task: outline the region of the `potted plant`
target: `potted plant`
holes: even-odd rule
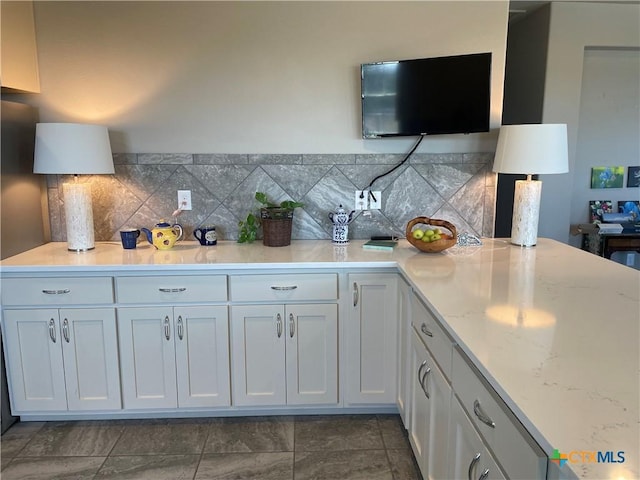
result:
[[[285,246],[290,244],[291,236],[293,213],[296,208],[305,206],[302,203],[290,200],[285,200],[278,204],[271,202],[265,193],[256,191],[255,198],[261,205],[259,217],[250,212],[244,221],[239,222],[240,229],[238,239],[238,243],[252,243],[257,237],[257,230],[261,223],[263,230],[263,244],[266,246]]]

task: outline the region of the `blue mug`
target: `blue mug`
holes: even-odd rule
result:
[[[138,239],[141,233],[139,229],[124,229],[120,231],[120,233],[123,249],[135,249],[137,244]]]
[[[195,229],[193,233],[195,238],[199,241],[201,245],[206,246],[211,246],[217,244],[217,236],[215,226],[211,225],[207,226],[202,226]]]

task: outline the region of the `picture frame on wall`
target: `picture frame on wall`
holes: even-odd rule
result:
[[[590,214],[590,223],[601,223],[603,220],[603,213],[613,213],[613,202],[610,200],[589,200]]]
[[[591,172],[591,189],[616,188],[623,188],[624,166],[603,166],[601,167],[592,167]]]
[[[628,200],[630,201],[618,201],[617,206],[618,204],[618,213],[630,215],[632,216],[634,220],[640,218],[640,201]]]
[[[640,166],[629,166],[628,169],[627,183],[627,187],[640,187]]]

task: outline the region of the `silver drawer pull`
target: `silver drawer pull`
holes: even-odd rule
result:
[[[159,291],[163,293],[178,293],[186,291],[188,289],[185,287],[182,287],[178,288],[159,288]]]
[[[420,328],[422,332],[426,335],[430,337],[433,337],[433,333],[428,329],[426,324],[424,323],[422,323]]]
[[[477,453],[473,458],[469,465],[468,474],[468,480],[473,480],[474,472],[474,471],[479,460],[481,456],[481,453]]]
[[[46,290],[42,290],[42,293],[49,295],[58,295],[70,293],[70,289],[66,289],[52,290],[44,289]]]
[[[276,323],[277,337],[280,338],[282,334],[282,326],[283,328],[281,315],[279,312],[276,317]]]
[[[429,368],[426,368],[420,382],[423,391],[427,399],[430,399],[430,395],[428,392],[426,385],[426,380],[431,370],[430,366]]]
[[[184,329],[182,315],[178,316],[177,325],[177,330],[178,336],[180,340],[183,340],[184,334]]]
[[[269,287],[273,290],[280,291],[288,291],[297,289],[297,285],[293,285],[289,286],[273,286]]]
[[[56,343],[56,336],[55,321],[52,317],[49,322],[49,327],[48,325],[49,330],[49,334],[51,339],[53,343]]]
[[[353,285],[353,306],[356,307],[358,303],[359,299],[359,293],[358,286],[356,282],[354,282]]]
[[[476,399],[474,402],[473,409],[474,409],[474,413],[478,418],[481,421],[492,428],[495,428],[495,422],[493,422],[491,418],[483,411],[481,406],[479,400]]]
[[[427,365],[427,361],[425,358],[418,369],[417,376],[418,381],[419,383],[422,375],[422,369]]]
[[[485,469],[481,475],[480,474],[479,480],[484,480],[488,478],[489,473],[489,469]]]
[[[290,312],[289,318],[289,322],[290,338],[294,338],[293,337],[295,333],[295,319],[293,314],[291,313]]]
[[[164,320],[164,332],[166,340],[169,341],[170,339],[170,320],[168,316],[166,316]]]
[[[67,318],[65,318],[63,322],[63,326],[62,330],[63,332],[63,336],[66,342],[68,343],[70,342],[69,327],[69,322]]]

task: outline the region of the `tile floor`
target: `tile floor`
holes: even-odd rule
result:
[[[421,480],[405,431],[398,415],[342,415],[338,416],[298,416],[186,419],[51,422],[26,422],[15,424],[0,438],[1,480],[49,480],[53,479],[94,480],[120,479],[153,480],[231,480]]]

